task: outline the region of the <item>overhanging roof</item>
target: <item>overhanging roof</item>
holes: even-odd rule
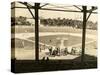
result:
[[[45,3],[46,4],[42,3],[41,2],[39,9],[42,10],[56,11],[69,12],[75,12],[79,13],[83,12],[82,7],[83,6],[77,5],[61,5],[55,4],[57,5],[53,4]],[[17,2],[17,5],[16,6],[12,5],[11,9],[16,8],[18,8],[27,9],[27,5],[30,9],[34,9],[35,8],[34,3],[21,2]],[[97,7],[95,6],[88,6],[87,9],[87,13],[90,13],[97,14],[97,9],[96,11]],[[13,4],[13,3],[12,2],[12,4]]]

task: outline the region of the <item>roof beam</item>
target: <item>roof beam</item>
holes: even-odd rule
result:
[[[86,20],[87,22],[90,16],[91,16],[92,12],[90,12]]]
[[[93,6],[92,6],[90,10],[87,10],[91,12],[92,11],[96,10],[98,8]]]
[[[82,9],[75,5],[73,5],[73,6],[82,11]]]
[[[56,9],[44,8],[40,8],[45,6],[49,4],[47,3],[45,4],[44,5],[37,7],[41,10],[46,10],[53,11],[57,11],[70,12],[79,12],[77,13],[83,12],[83,10],[77,6],[75,4],[74,6],[80,10],[82,11],[70,10],[64,10]],[[31,9],[35,9],[35,6],[33,6],[26,2],[18,2],[24,5],[29,7]],[[92,6],[92,9],[88,10],[87,9],[87,13],[91,13],[90,12],[97,9],[97,7]],[[11,7],[11,9],[16,8],[28,9],[26,8],[28,7]],[[93,14],[97,14],[97,12],[92,12]]]
[[[49,5],[49,3],[47,3],[45,4],[39,7],[41,7],[41,8],[47,5]]]
[[[40,10],[45,10],[56,11],[69,12],[75,12],[82,13],[83,11],[70,10],[64,10],[54,9],[44,8],[40,8]],[[27,9],[27,7],[13,7],[10,9],[18,8]],[[36,7],[32,6],[34,7],[30,7],[30,9],[34,9]],[[92,12],[93,14],[97,14],[97,12]],[[87,13],[90,13],[90,11],[87,11]]]
[[[28,5],[27,6],[27,7],[33,18],[34,20],[35,18],[35,17],[32,12]]]

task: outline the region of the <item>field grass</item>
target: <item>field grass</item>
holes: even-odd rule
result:
[[[74,33],[82,33],[82,29],[78,29],[74,28],[74,29],[71,27],[56,27],[52,26],[54,27],[50,26],[52,27],[48,26],[44,26],[46,27],[39,27],[39,32],[61,32]],[[12,26],[11,29],[12,30],[11,33],[34,33],[35,31],[35,27],[33,26]],[[87,34],[95,34],[93,35],[97,34],[97,30],[93,30],[87,29]]]
[[[12,41],[10,42],[15,43],[15,44],[16,45],[12,44],[12,48],[21,48],[24,49],[22,48],[28,49],[26,48],[30,49],[34,49],[35,47],[34,42],[30,42],[26,40],[17,38],[13,38],[11,39]]]
[[[40,36],[39,38],[39,42],[50,45],[57,46],[59,44],[61,44],[61,40],[57,39],[58,38],[62,39],[62,38],[66,39],[64,41],[64,45],[65,47],[70,46],[81,43],[82,38],[77,36],[67,35],[51,35],[47,36]],[[27,38],[33,40],[34,42],[34,37],[29,37],[31,38]],[[88,38],[86,41],[87,42],[92,40]]]
[[[29,59],[27,60],[31,59],[35,59],[35,42],[34,37],[29,37],[31,38],[27,38],[27,40],[16,38],[15,41],[15,53],[16,51],[15,55],[16,53],[16,58],[21,59],[21,60],[24,59]],[[41,43],[45,44],[45,49],[47,46],[46,45],[49,45],[58,46],[56,45],[61,43],[60,40],[56,39],[59,37],[60,38],[67,38],[67,40],[65,40],[64,45],[66,47],[75,45],[80,44],[80,45],[76,47],[79,48],[80,48],[81,44],[81,37],[68,35],[51,35],[47,36],[40,36],[40,43]],[[86,53],[91,55],[91,53],[96,56],[96,49],[94,48],[98,48],[96,46],[96,41],[95,41],[93,42],[92,42],[88,44],[86,44]],[[56,57],[50,57],[50,59],[72,59],[78,56],[68,55],[67,56],[63,56],[59,57],[60,56]],[[41,60],[44,56],[47,56],[44,52],[40,52],[39,56]],[[42,51],[44,49],[44,45],[39,44],[41,45],[38,47],[42,47]],[[87,42],[92,40],[93,39],[89,39],[89,38],[85,41]],[[12,39],[12,42],[14,42],[14,39]],[[12,48],[14,48],[13,45]],[[29,40],[31,41],[28,41]],[[50,41],[51,40],[53,41]]]
[[[81,44],[81,39],[82,41],[81,37],[69,35],[50,35],[48,36],[40,36],[39,41],[39,42],[44,44],[56,46],[60,44],[61,44],[61,40],[56,39],[59,38],[65,38],[68,39],[64,41],[64,45],[65,47],[70,46],[77,44]],[[31,38],[26,38],[33,41],[33,42],[31,42],[27,41],[29,40],[23,40],[25,39],[22,40],[18,38],[15,39],[15,45],[16,49],[18,47],[19,48],[23,48],[23,43],[24,45],[24,47],[32,48],[33,50],[34,46],[34,40],[35,41],[34,37],[29,37]],[[90,41],[93,39],[88,39],[90,38],[86,39],[86,42]],[[12,43],[14,40],[14,39],[12,39]]]
[[[55,34],[56,35],[48,35],[40,36],[39,39],[39,43],[43,43],[38,45],[40,46],[39,47],[44,45],[42,44],[46,44],[45,48],[46,47],[48,46],[46,45],[59,46],[61,44],[61,40],[57,39],[58,38],[64,38],[68,40],[64,40],[64,46],[66,47],[75,45],[80,44],[80,46],[78,45],[77,47],[81,47],[82,40],[81,36],[79,37],[80,36],[68,35],[62,35],[64,34],[59,35]],[[24,37],[25,36],[20,36],[16,38],[16,37],[15,35],[16,40],[15,38],[15,42],[13,37],[12,39],[13,41],[11,41],[15,43],[15,48],[18,54],[22,54],[23,58],[25,54],[27,58],[28,55],[30,57],[36,55],[31,53],[32,51],[33,53],[33,49],[35,52],[35,39],[32,34],[31,36],[25,39],[20,39],[20,37]],[[74,27],[74,29],[70,27],[50,27],[46,26],[48,27],[39,27],[39,32],[45,33],[46,32],[58,33],[56,32],[64,33],[77,33],[81,35],[82,33],[82,29],[75,29]],[[32,33],[36,33],[33,31],[35,31],[34,27],[30,26],[18,26],[14,27],[13,25],[12,30],[12,34],[18,34],[25,33],[25,35],[29,36],[26,34]],[[97,41],[93,41],[93,42],[86,44],[86,53],[91,54],[96,56],[97,52],[96,54],[96,50],[97,46],[96,45]],[[97,35],[97,31],[95,30],[88,30],[88,28],[86,33],[88,34],[92,34],[91,35],[95,36]],[[92,41],[94,39],[88,38],[86,38],[86,42]],[[14,48],[14,46],[12,43],[12,48]],[[43,55],[41,52],[40,57]],[[15,33],[14,31],[15,29]]]

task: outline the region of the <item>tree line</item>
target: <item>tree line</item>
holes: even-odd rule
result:
[[[82,28],[83,21],[79,20],[75,20],[67,18],[68,19],[64,18],[63,19],[59,18],[55,18],[51,19],[52,18],[48,18],[46,19],[41,19],[40,22],[42,25],[47,26],[69,26],[75,28]],[[93,23],[92,21],[87,21],[87,28],[90,29],[97,29],[97,22]]]
[[[75,20],[67,18],[61,18],[63,19],[59,18],[45,18],[47,19],[41,18],[40,20],[40,24],[42,24],[44,26],[67,26],[75,28],[82,28],[83,24],[82,26],[83,22],[84,21],[79,20]],[[20,16],[18,17],[11,17],[11,24],[12,26],[17,25],[22,25],[29,26],[34,25],[28,21],[26,20],[29,18],[21,16]],[[92,29],[96,30],[97,28],[97,22],[95,22],[95,23],[91,21],[87,21],[87,27],[88,29]]]
[[[27,22],[27,18],[22,16],[18,16],[20,17],[11,17],[11,24],[12,26],[17,25],[23,25],[30,26],[31,24],[28,20]]]

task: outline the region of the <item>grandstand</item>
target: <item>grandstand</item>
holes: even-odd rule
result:
[[[12,10],[15,9],[20,9],[25,11],[27,9],[28,13],[30,13],[35,23],[33,24],[30,23],[27,19],[27,17],[24,17],[22,13],[21,16],[12,16],[11,22],[12,20],[12,25],[11,29],[12,37],[11,41],[12,43],[12,63],[13,61],[16,65],[16,71],[14,72],[23,72],[28,71],[26,72],[33,71],[42,71],[41,69],[43,69],[43,71],[57,70],[63,69],[61,70],[69,69],[96,68],[97,66],[97,22],[89,21],[88,20],[91,14],[96,14],[98,13],[93,11],[97,9],[97,7],[93,6],[91,6],[89,10],[88,6],[77,6],[73,5],[69,7],[73,7],[77,9],[77,10],[70,9],[70,10],[59,8],[63,6],[64,5],[61,5],[55,8],[49,8],[52,7],[50,6],[55,7],[54,5],[50,4],[44,4],[36,3],[32,5],[31,3],[23,2],[12,2],[16,5],[19,5],[17,6],[12,6]],[[72,18],[73,19],[67,18],[59,18],[60,15],[58,13],[58,17],[54,18],[40,18],[38,9],[39,11],[40,9],[40,15],[42,15],[41,11],[50,11],[57,12],[55,11],[62,12],[72,12],[80,14],[81,13],[83,17],[83,19],[81,20],[76,19]],[[54,70],[50,67],[47,66],[54,66]],[[32,9],[35,9],[33,15]],[[56,66],[61,65],[58,67]],[[89,15],[86,14],[88,13]],[[85,16],[87,15],[88,17]],[[26,68],[24,67],[27,66]],[[42,67],[45,66],[44,68]],[[35,67],[37,68],[32,68]],[[87,25],[87,29],[86,27]]]

